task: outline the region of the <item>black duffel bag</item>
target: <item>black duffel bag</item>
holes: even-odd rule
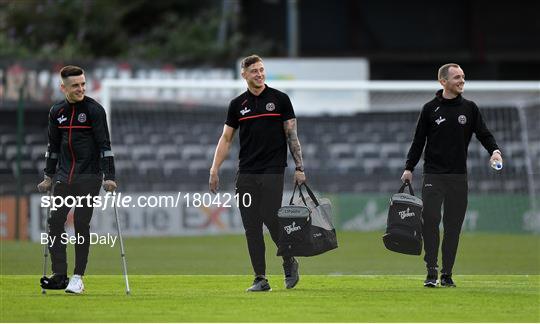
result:
[[[288,206],[281,207],[278,211],[278,217],[280,228],[277,256],[313,256],[337,248],[337,239],[335,229],[332,223],[332,213],[331,204],[329,200],[325,198],[318,199],[309,187],[305,184],[295,186]],[[295,193],[297,186],[299,191],[299,199],[296,205],[293,202]],[[304,186],[309,196],[304,198],[301,187]]]
[[[423,201],[418,197],[414,196],[414,192],[411,183],[407,180],[400,188],[398,192],[391,197],[388,215],[386,232],[383,236],[383,241],[386,248],[392,251],[405,254],[416,255],[420,255],[422,251],[422,217]],[[404,193],[405,186],[408,187],[410,194]]]

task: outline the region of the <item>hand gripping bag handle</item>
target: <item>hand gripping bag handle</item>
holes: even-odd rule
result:
[[[407,188],[408,186],[409,191],[412,196],[414,196],[414,192],[412,186],[412,185],[409,180],[405,180],[405,181],[400,188],[398,192],[399,193],[403,193],[406,186]]]

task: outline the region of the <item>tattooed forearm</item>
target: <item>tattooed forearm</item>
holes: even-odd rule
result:
[[[294,118],[284,122],[284,128],[289,148],[290,151],[295,162],[296,167],[303,167],[301,147],[298,137],[297,132],[297,128],[296,119]]]

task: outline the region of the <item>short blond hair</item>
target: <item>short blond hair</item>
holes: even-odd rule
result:
[[[247,68],[253,64],[258,62],[262,62],[262,58],[259,56],[255,54],[248,56],[243,59],[240,64],[242,69],[246,69]]]
[[[460,66],[458,64],[454,63],[448,63],[441,66],[438,71],[438,80],[443,80],[441,79],[447,80],[448,78],[448,72],[450,67],[460,68]]]

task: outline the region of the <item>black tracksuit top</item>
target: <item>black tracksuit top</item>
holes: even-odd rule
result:
[[[484,122],[478,107],[473,101],[465,99],[460,95],[452,99],[446,99],[442,97],[442,90],[438,90],[434,99],[424,105],[417,123],[413,141],[407,156],[405,169],[413,171],[420,158],[425,144],[424,165],[424,174],[467,174],[466,162],[469,143],[474,132],[478,139],[490,155],[498,148],[496,141]]]
[[[282,173],[287,165],[287,144],[283,121],[295,118],[295,116],[291,101],[285,93],[265,85],[265,89],[257,96],[253,94],[248,90],[232,100],[230,103],[225,124],[235,129],[240,128],[239,135],[240,140],[239,173]]]
[[[44,173],[49,176],[56,176],[56,180],[68,184],[77,181],[97,178],[101,179],[104,173],[105,180],[114,180],[114,163],[105,110],[98,102],[86,95],[82,101],[75,103],[69,103],[66,99],[54,104],[50,110],[49,114],[47,158],[47,164]]]

